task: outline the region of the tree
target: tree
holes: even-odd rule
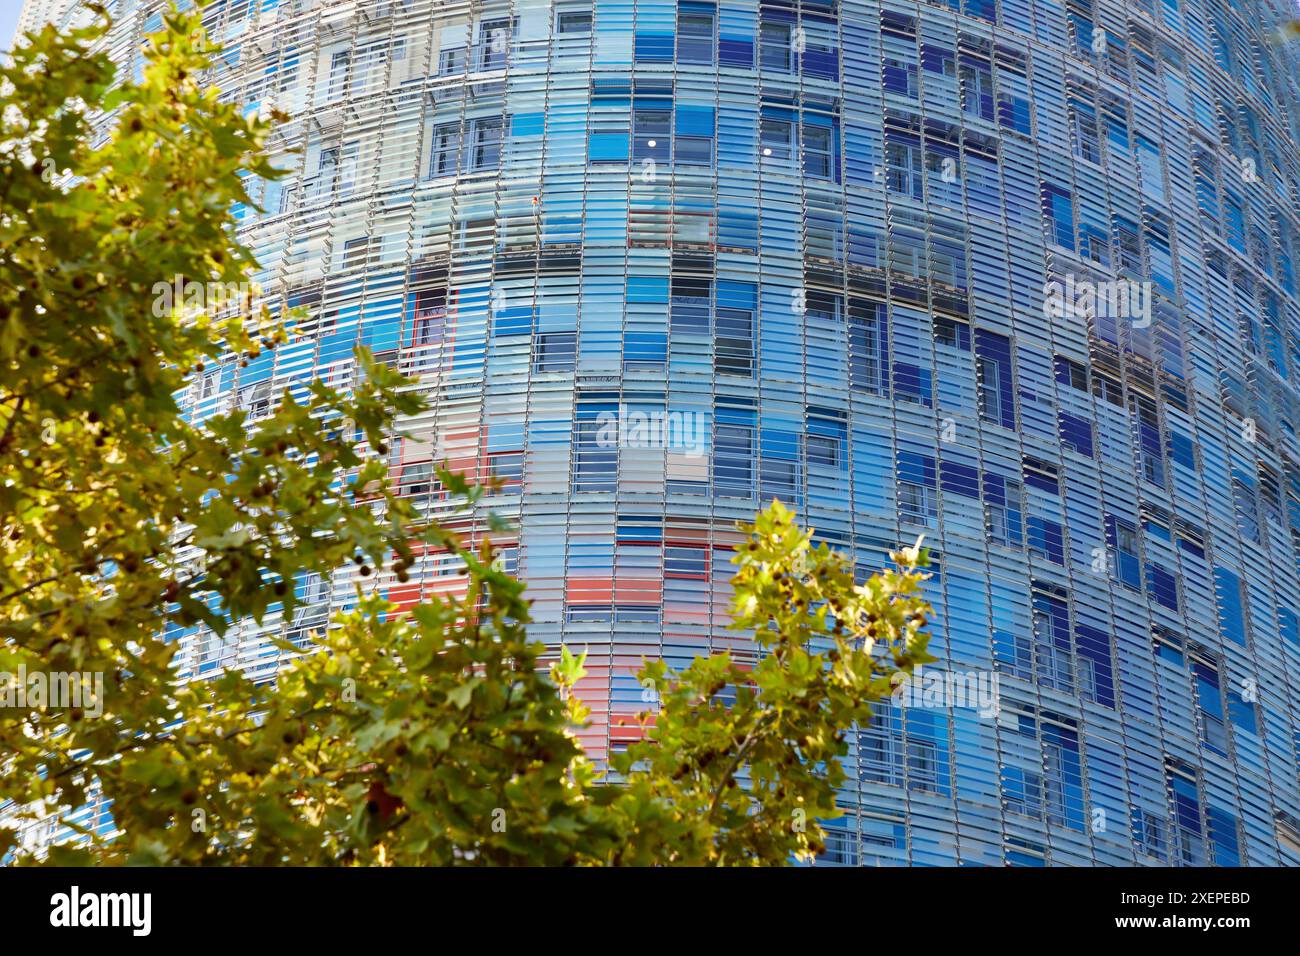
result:
[[[547,648],[529,638],[525,586],[497,568],[490,541],[471,546],[445,527],[425,522],[388,485],[384,442],[422,403],[396,373],[358,353],[359,381],[346,392],[304,382],[253,428],[242,410],[190,423],[176,397],[207,362],[254,357],[289,334],[267,311],[154,315],[148,305],[158,276],[241,283],[255,264],[233,237],[231,203],[248,201],[240,175],[277,176],[261,151],[267,128],[219,101],[196,80],[210,57],[196,16],[172,13],[151,43],[144,81],[110,88],[111,64],[88,48],[103,26],[61,36],[47,27],[0,74],[19,110],[0,119],[0,248],[0,466],[14,478],[1,488],[0,670],[110,673],[97,719],[64,705],[0,711],[1,793],[27,813],[82,804],[93,791],[111,800],[117,837],[51,849],[47,859],[58,863],[257,864],[774,864],[821,850],[820,820],[834,815],[846,733],[927,654],[920,546],[893,555],[898,567],[855,585],[851,566],[802,531],[779,502],[759,514],[736,558],[734,628],[755,634],[762,658],[749,668],[723,654],[700,658],[679,674],[651,661],[640,675],[651,697],[644,740],[598,769],[574,736],[588,711],[573,692],[584,662],[565,648],[546,674]],[[295,606],[297,576],[359,562],[362,575],[385,568],[403,578],[418,544],[460,560],[466,587],[401,614],[381,597],[366,594],[308,647],[275,641],[293,656],[272,687],[231,671],[211,680],[176,681],[168,628],[202,625],[220,634],[232,622]],[[477,510],[484,490],[443,469],[441,488]],[[110,139],[90,146],[97,112],[114,115]]]
[[[113,66],[104,54],[89,52],[104,23],[61,36],[50,26],[16,49],[0,73],[7,108],[0,112],[0,475],[0,629],[0,672],[104,674],[103,717],[85,720],[84,708],[0,709],[0,753],[6,754],[0,796],[23,804],[80,805],[93,778],[109,798],[119,795],[132,762],[107,758],[127,747],[143,754],[185,713],[173,692],[175,643],[165,630],[202,623],[219,633],[233,620],[296,604],[295,575],[332,569],[357,555],[376,567],[388,554],[407,555],[409,507],[388,492],[381,454],[395,415],[419,408],[398,375],[360,355],[361,381],[347,394],[307,381],[287,392],[277,410],[252,430],[242,408],[195,425],[182,416],[177,397],[208,364],[238,356],[247,362],[286,338],[286,329],[262,308],[183,314],[153,305],[176,275],[190,288],[246,284],[253,256],[233,239],[231,204],[249,201],[240,175],[277,176],[262,151],[267,128],[199,84],[209,56],[197,14],[172,14],[147,50],[144,80],[112,87]],[[357,487],[374,483],[386,510],[357,508],[337,485],[345,475]],[[92,124],[111,114],[112,136],[95,146]]]
[[[667,861],[693,865],[769,863],[822,852],[824,836],[816,821],[837,816],[834,791],[845,779],[840,759],[848,752],[846,733],[871,719],[873,702],[888,699],[902,676],[928,661],[926,623],[932,610],[920,594],[928,558],[919,544],[890,555],[897,565],[856,586],[852,564],[823,545],[813,548],[810,533],[799,528],[786,508],[776,500],[745,529],[750,539],[736,554],[732,629],[752,632],[764,657],[750,670],[721,654],[698,658],[682,673],[672,676],[661,662],[648,662],[641,675],[663,691],[663,703],[651,736],[615,758],[614,766],[628,784],[602,792],[621,833],[640,828],[642,838],[619,845],[607,862],[643,864]],[[741,769],[747,771],[747,786],[741,787]]]

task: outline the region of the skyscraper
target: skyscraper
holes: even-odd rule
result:
[[[72,0],[24,0],[16,22],[13,40],[26,33],[36,31],[50,23],[60,23],[63,19],[76,5]],[[6,47],[10,46],[10,38],[6,38]]]
[[[646,702],[634,674],[647,656],[682,665],[711,648],[753,658],[745,636],[725,630],[735,523],[775,496],[870,574],[894,545],[924,533],[935,551],[933,669],[854,737],[844,804],[824,861],[863,864],[1300,864],[1300,443],[1300,318],[1295,258],[1300,249],[1300,97],[1295,52],[1275,32],[1292,10],[1279,0],[1248,5],[1216,0],[965,0],[938,4],[841,0],[521,0],[506,2],[215,0],[203,18],[224,49],[211,81],[248,109],[287,111],[273,143],[292,176],[254,187],[263,210],[236,210],[272,300],[308,310],[302,336],[244,367],[210,368],[191,388],[196,417],[238,402],[256,416],[286,384],[317,376],[346,383],[358,343],[420,380],[433,408],[391,445],[391,472],[407,494],[442,508],[433,461],[504,482],[489,506],[518,523],[501,554],[530,585],[537,638],[590,651],[582,694],[596,714],[584,742],[598,756],[629,741]],[[281,657],[250,624],[228,634],[182,633],[186,677],[237,665],[271,676]],[[298,639],[352,594],[352,570],[297,585],[310,604],[274,627]],[[456,568],[427,553],[404,583],[378,582],[402,607],[457,584]],[[157,5],[118,0],[112,48],[134,70],[140,34],[159,28]]]

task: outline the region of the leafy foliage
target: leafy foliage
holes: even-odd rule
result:
[[[0,470],[0,630],[0,670],[105,674],[104,718],[89,721],[73,711],[0,709],[0,752],[6,754],[0,798],[78,806],[90,781],[77,754],[89,751],[105,795],[119,797],[131,763],[108,758],[124,746],[142,750],[184,713],[173,693],[175,643],[164,640],[165,626],[204,623],[220,634],[231,620],[295,604],[294,574],[330,570],[357,554],[376,564],[391,552],[408,553],[407,506],[388,493],[379,452],[397,414],[418,409],[399,375],[360,356],[362,380],[348,395],[315,382],[284,396],[277,412],[252,429],[239,408],[197,426],[181,414],[177,396],[208,362],[235,355],[247,362],[288,335],[267,313],[153,314],[159,281],[243,283],[253,257],[232,238],[231,205],[249,201],[240,174],[276,177],[262,151],[267,125],[218,100],[198,79],[210,60],[196,14],[172,15],[147,50],[143,82],[112,86],[113,64],[90,47],[103,25],[59,35],[51,26],[17,49],[0,73],[8,108],[0,113]],[[339,482],[344,474],[376,489],[387,509],[357,508]],[[94,117],[112,112],[112,137],[94,146]]]
[[[268,315],[151,314],[152,286],[172,275],[239,282],[254,265],[233,237],[230,205],[247,200],[240,174],[275,177],[262,152],[267,127],[220,103],[196,81],[210,57],[195,16],[172,13],[150,47],[144,81],[111,88],[111,64],[88,49],[101,27],[62,36],[47,28],[0,73],[18,107],[0,127],[0,466],[10,479],[1,488],[0,669],[109,673],[101,717],[65,708],[0,709],[0,793],[27,815],[80,805],[96,791],[111,801],[117,836],[56,847],[44,859],[60,863],[387,865],[420,864],[732,865],[782,862],[820,852],[850,728],[867,720],[895,676],[927,660],[922,550],[894,554],[898,567],[855,585],[851,566],[799,527],[779,502],[759,514],[736,558],[734,629],[755,634],[761,657],[750,667],[723,654],[699,658],[679,675],[649,661],[640,677],[657,701],[644,716],[647,737],[598,768],[575,739],[589,711],[574,693],[584,662],[565,648],[546,674],[547,648],[529,638],[525,586],[497,568],[490,542],[471,547],[446,527],[425,522],[387,485],[386,437],[422,405],[403,378],[359,352],[359,380],[345,393],[317,382],[285,395],[274,413],[252,425],[242,410],[191,423],[176,397],[205,363],[272,347],[289,334]],[[460,561],[465,590],[425,600],[408,614],[358,589],[358,603],[306,648],[279,641],[287,662],[273,687],[230,670],[211,680],[177,681],[167,626],[212,628],[295,605],[295,576],[355,563],[405,576],[417,545]],[[441,489],[479,511],[483,490],[441,469]],[[92,148],[93,111],[116,111],[112,136]],[[47,158],[73,178],[48,177]]]
[[[750,541],[736,554],[732,628],[753,633],[763,654],[756,667],[744,667],[725,654],[698,658],[681,675],[670,675],[661,661],[647,664],[641,675],[664,695],[651,737],[632,746],[613,763],[628,780],[611,807],[622,831],[638,825],[648,811],[658,823],[643,839],[621,847],[610,862],[641,864],[664,861],[693,865],[753,864],[814,855],[825,850],[818,820],[837,816],[833,792],[845,780],[840,758],[847,753],[846,731],[871,719],[871,702],[888,698],[899,675],[929,661],[925,625],[931,610],[919,593],[927,556],[917,546],[891,555],[898,566],[855,586],[852,565],[824,545],[813,548],[810,533],[797,527],[789,510],[775,500],[746,530]]]

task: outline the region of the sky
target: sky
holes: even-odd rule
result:
[[[9,50],[12,44],[13,32],[15,28],[19,12],[21,9],[23,0],[0,0],[0,50]]]

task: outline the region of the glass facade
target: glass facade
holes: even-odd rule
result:
[[[1274,36],[1288,5],[1207,0],[884,0],[520,0],[509,2],[215,0],[204,18],[224,49],[212,82],[249,110],[287,111],[273,143],[291,177],[253,186],[261,207],[236,210],[273,302],[307,308],[301,336],[247,364],[211,369],[191,387],[195,417],[240,403],[254,412],[313,376],[346,383],[357,343],[419,380],[432,408],[390,445],[392,475],[433,513],[445,507],[431,462],[503,481],[487,504],[517,523],[502,559],[529,582],[538,638],[589,650],[588,677],[578,690],[595,712],[583,742],[599,757],[638,735],[643,657],[681,664],[723,647],[752,660],[752,643],[726,628],[735,522],[776,496],[869,574],[895,544],[925,533],[936,551],[934,669],[996,679],[999,708],[894,701],[852,739],[850,782],[823,862],[874,865],[1300,864],[1300,443],[1300,299],[1295,295],[1300,238],[1300,94],[1296,50]],[[272,676],[281,656],[251,624],[226,638],[183,633],[187,677],[236,665]],[[272,626],[298,638],[352,598],[353,568],[297,583],[309,604]],[[457,568],[426,552],[404,582],[377,582],[401,606],[458,585]],[[118,0],[113,45],[123,63],[139,68],[138,34],[158,28],[157,5]],[[482,515],[462,524],[468,535],[487,533]]]

